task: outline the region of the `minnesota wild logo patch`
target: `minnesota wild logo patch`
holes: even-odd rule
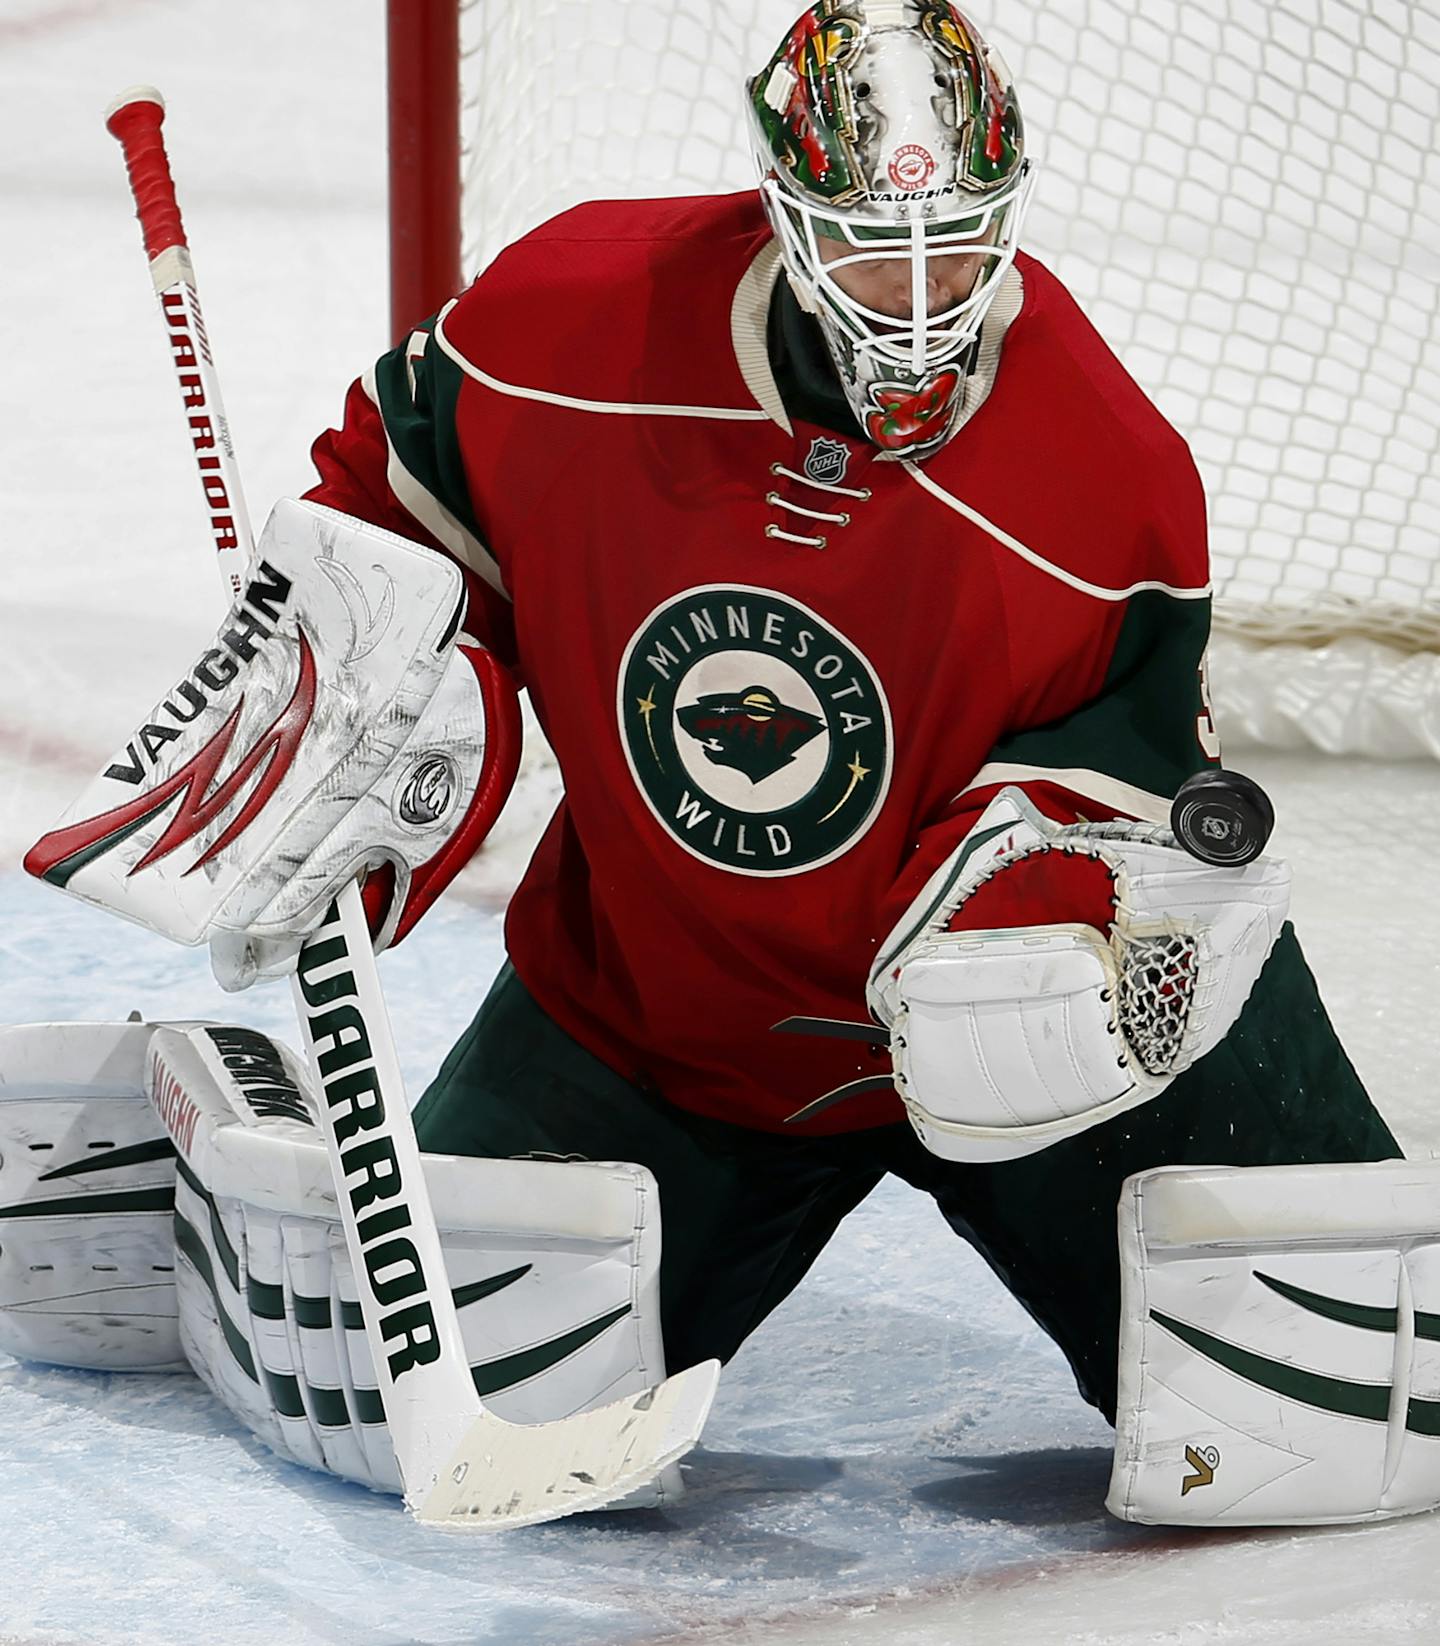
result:
[[[787,875],[818,867],[847,851],[872,824],[890,783],[893,743],[889,708],[872,665],[845,637],[804,605],[770,591],[742,585],[691,588],[658,606],[632,636],[620,665],[617,708],[622,738],[634,780],[657,819],[687,852],[728,871],[758,875]]]

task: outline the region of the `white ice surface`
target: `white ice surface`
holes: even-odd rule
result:
[[[1102,1512],[1110,1432],[1076,1397],[1061,1359],[920,1196],[889,1185],[852,1216],[801,1289],[753,1338],[729,1370],[684,1502],[662,1515],[598,1516],[478,1541],[422,1533],[390,1502],[273,1460],[187,1379],[109,1377],[0,1363],[0,1646],[120,1646],[209,1641],[287,1646],[675,1641],[1121,1646],[1324,1646],[1440,1639],[1440,1525],[1434,1517],[1354,1531],[1180,1535],[1119,1526]],[[185,665],[215,616],[215,586],[168,366],[115,149],[98,116],[115,92],[139,80],[161,85],[206,309],[255,513],[305,483],[307,441],[337,414],[344,384],[384,345],[381,6],[370,0],[0,0],[0,692],[0,850],[11,863]],[[1435,1096],[1436,769],[1285,759],[1244,760],[1272,789],[1282,821],[1276,843],[1297,862],[1299,927],[1351,1052],[1409,1149],[1440,1145]],[[0,873],[0,1020],[218,1012],[290,1034],[283,988],[226,1000],[198,957],[106,920],[12,873]],[[383,969],[410,1080],[417,1090],[477,1002],[500,957],[497,911],[546,801],[540,776],[519,797],[492,852]]]

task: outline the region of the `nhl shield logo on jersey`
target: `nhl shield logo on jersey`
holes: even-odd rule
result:
[[[621,663],[617,706],[622,738],[632,774],[652,813],[684,850],[725,870],[756,875],[790,875],[822,865],[847,851],[872,824],[890,782],[893,746],[889,708],[872,666],[852,644],[810,609],[772,591],[742,586],[708,586],[685,591],[655,610],[633,635]]]
[[[814,438],[803,463],[804,473],[809,479],[826,484],[836,484],[843,481],[850,455],[849,449],[844,443],[823,436]]]

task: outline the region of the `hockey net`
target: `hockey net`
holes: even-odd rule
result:
[[[1440,17],[1430,0],[1144,0],[972,0],[971,15],[1013,68],[1041,178],[1024,242],[1060,274],[1130,370],[1191,444],[1208,490],[1217,599],[1211,678],[1226,743],[1312,744],[1336,752],[1440,756],[1440,339],[1436,318],[1440,264]],[[462,0],[463,266],[473,273],[508,239],[581,199],[743,188],[754,179],[741,114],[741,87],[800,9],[799,0],[588,0]]]

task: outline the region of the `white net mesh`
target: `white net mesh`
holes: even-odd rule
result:
[[[1127,940],[1122,947],[1117,1007],[1120,1024],[1132,1052],[1146,1072],[1154,1076],[1169,1075],[1179,1054],[1194,995],[1198,966],[1198,953],[1195,938],[1183,932]]]
[[[1144,0],[1076,0],[975,0],[971,14],[1012,65],[1041,175],[1024,243],[1054,267],[1137,378],[1191,444],[1208,488],[1220,637],[1211,667],[1225,735],[1375,753],[1440,753],[1440,335],[1436,328],[1440,265],[1440,11],[1431,0]],[[801,8],[797,0],[668,0],[472,2],[464,10],[467,264],[473,269],[522,230],[580,199],[746,187],[752,177],[739,90]]]

